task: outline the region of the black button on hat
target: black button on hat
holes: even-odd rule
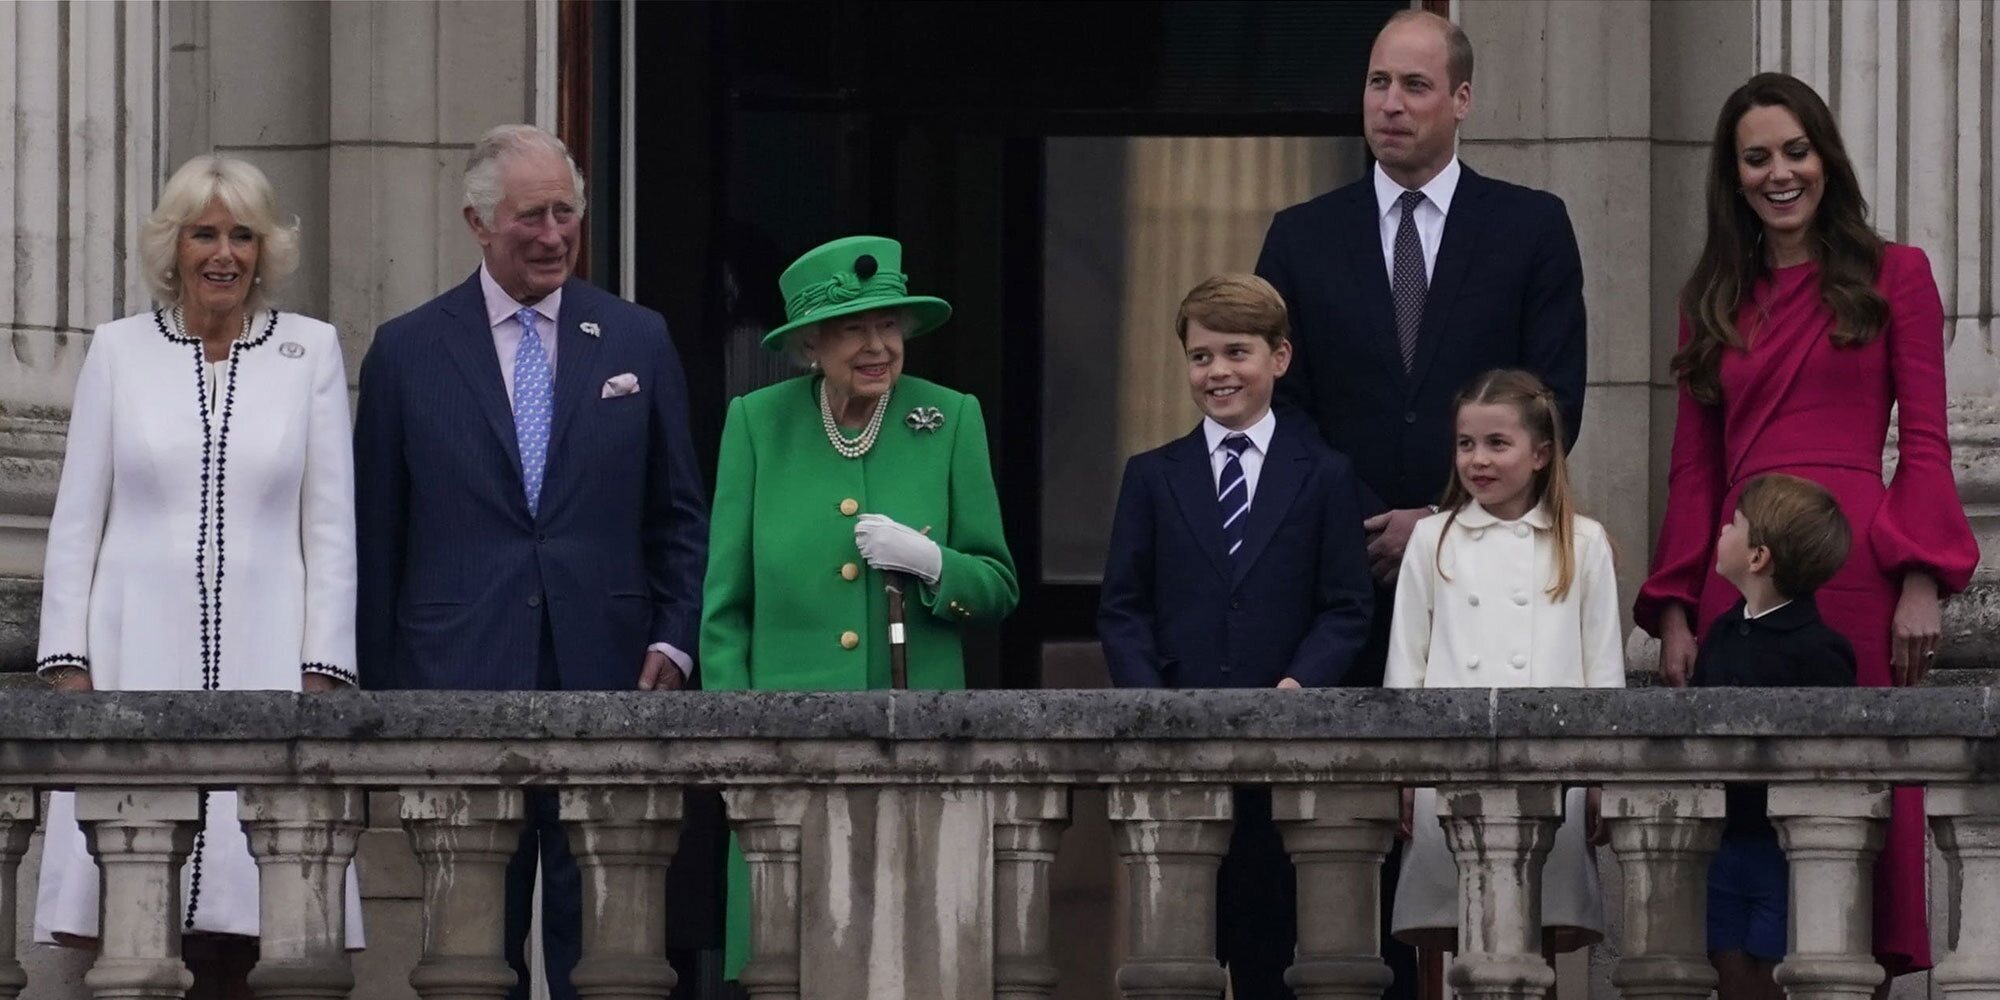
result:
[[[860,279],[865,280],[871,278],[877,273],[878,263],[873,255],[863,254],[856,259],[854,265],[854,272]]]

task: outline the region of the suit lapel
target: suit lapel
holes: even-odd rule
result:
[[[1381,352],[1395,361],[1393,367],[1400,373],[1400,347],[1397,340],[1392,293],[1383,253],[1380,216],[1376,205],[1372,175],[1351,186],[1353,196],[1342,209],[1345,215],[1340,227],[1347,235],[1347,251],[1351,272],[1357,279],[1360,302],[1365,318],[1364,329],[1368,348]]]
[[[500,369],[478,273],[444,299],[441,307],[455,322],[455,327],[441,338],[474,397],[478,408],[499,440],[513,470],[515,493],[520,494],[521,473],[518,441],[511,408]]]
[[[1405,384],[1406,398],[1413,398],[1446,333],[1459,288],[1462,284],[1485,224],[1487,188],[1484,179],[1461,163],[1461,174],[1446,221],[1426,298],[1416,351],[1410,375]]]
[[[554,388],[554,412],[548,452],[552,468],[558,462],[565,434],[581,409],[593,402],[593,392],[602,388],[595,376],[601,336],[592,337],[581,330],[582,323],[595,321],[594,288],[572,278],[565,286],[557,320],[558,338],[557,370]],[[642,392],[658,388],[641,386]]]
[[[1310,454],[1304,445],[1286,430],[1295,423],[1281,419],[1273,435],[1269,453],[1265,456],[1248,514],[1243,548],[1235,561],[1235,579],[1241,581],[1273,538],[1299,493],[1304,480]]]
[[[1224,548],[1214,477],[1202,429],[1198,427],[1167,452],[1169,485],[1190,532],[1219,575],[1226,580],[1234,580],[1233,566]]]

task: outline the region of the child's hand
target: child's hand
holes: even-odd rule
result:
[[[1413,838],[1413,820],[1414,788],[1401,788],[1401,799],[1399,825],[1397,835],[1399,840],[1408,841]]]
[[[1294,679],[1290,677],[1285,677],[1277,683],[1276,688],[1280,690],[1302,690],[1302,685]]]
[[[1610,839],[1609,828],[1602,815],[1601,788],[1593,787],[1586,791],[1586,834],[1588,843],[1594,846],[1600,846],[1608,843]]]

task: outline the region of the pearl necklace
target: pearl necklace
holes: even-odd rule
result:
[[[187,331],[184,320],[184,307],[177,303],[170,314],[172,320],[175,333],[185,339],[193,339],[199,342],[201,338],[191,336]],[[249,339],[252,326],[252,312],[246,308],[243,316],[241,332],[238,339],[245,342]]]
[[[885,391],[879,398],[869,421],[860,436],[851,443],[842,435],[832,413],[824,379],[818,390],[818,402],[824,429],[829,441],[838,454],[849,459],[859,459],[871,450],[878,437],[891,394]]]

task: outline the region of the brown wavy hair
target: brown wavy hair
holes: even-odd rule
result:
[[[1797,117],[1809,142],[1822,161],[1822,197],[1810,224],[1809,243],[1819,263],[1820,296],[1836,318],[1831,340],[1838,346],[1863,346],[1880,335],[1888,319],[1887,301],[1875,287],[1885,243],[1867,222],[1867,206],[1831,111],[1811,87],[1791,75],[1764,72],[1753,77],[1727,97],[1718,116],[1712,143],[1707,191],[1707,236],[1700,259],[1681,292],[1678,306],[1690,325],[1691,337],[1672,359],[1672,371],[1698,401],[1712,405],[1720,402],[1719,367],[1724,348],[1745,346],[1734,320],[1756,283],[1772,270],[1763,255],[1763,224],[1740,190],[1736,131],[1741,118],[1753,107],[1784,107]]]
[[[1546,466],[1535,474],[1533,489],[1537,503],[1547,504],[1555,536],[1555,578],[1546,592],[1559,602],[1567,597],[1575,578],[1574,517],[1576,510],[1561,432],[1562,420],[1555,394],[1534,373],[1515,369],[1498,369],[1481,374],[1460,391],[1453,404],[1454,423],[1459,410],[1470,404],[1506,404],[1515,407],[1534,444],[1549,446],[1551,456]],[[1442,548],[1458,515],[1474,498],[1454,470],[1440,507],[1449,512],[1433,561],[1440,578],[1449,579],[1442,566]]]

